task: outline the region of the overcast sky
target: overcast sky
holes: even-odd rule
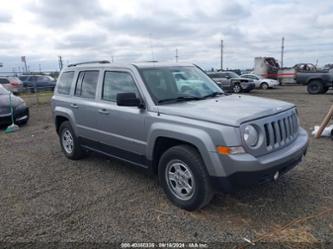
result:
[[[224,39],[224,66],[230,68],[252,68],[255,56],[272,56],[280,59],[281,36],[285,36],[285,66],[291,66],[299,62],[316,62],[317,58],[320,65],[333,63],[333,1],[323,0],[246,0],[242,1],[220,0],[167,0],[163,1],[147,0],[102,0],[98,1],[88,0],[0,0],[1,5],[0,12],[0,60],[4,65],[2,71],[22,67],[20,56],[25,55],[31,70],[38,70],[40,63],[43,70],[58,69],[57,56],[62,55],[65,64],[84,60],[109,59],[113,57],[115,62],[128,62],[150,60],[175,61],[175,49],[179,50],[179,61],[195,63],[205,68],[220,67],[220,40]]]

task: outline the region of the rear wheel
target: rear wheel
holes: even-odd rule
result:
[[[235,83],[235,84],[233,88],[233,92],[235,93],[239,93],[243,90],[242,89],[239,83]]]
[[[309,94],[318,94],[322,93],[324,87],[322,82],[318,80],[313,80],[315,81],[311,81],[308,83],[307,90]]]
[[[263,89],[267,90],[269,87],[269,86],[266,82],[262,82],[264,83],[261,83],[260,87]]]
[[[81,159],[84,155],[84,153],[80,146],[77,138],[69,122],[65,120],[61,125],[59,129],[59,137],[62,150],[67,158],[74,160],[76,160]]]
[[[161,157],[158,167],[158,173],[160,182],[166,194],[173,204],[179,207],[190,211],[202,208],[203,207],[208,204],[213,196],[213,193],[205,167],[200,155],[193,147],[186,145],[182,145],[178,146],[175,146],[167,150]]]

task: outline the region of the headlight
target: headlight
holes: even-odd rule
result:
[[[243,137],[245,142],[248,146],[253,147],[257,145],[259,139],[259,135],[257,129],[252,125],[247,125],[244,130]]]

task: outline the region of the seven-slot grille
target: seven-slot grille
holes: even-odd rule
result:
[[[271,151],[270,150],[278,148],[284,145],[289,143],[295,139],[297,135],[298,127],[298,123],[296,113],[292,113],[292,114],[281,118],[264,124],[264,130],[267,150]]]

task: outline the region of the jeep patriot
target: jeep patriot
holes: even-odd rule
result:
[[[188,210],[193,210],[201,208],[208,204],[216,191],[233,191],[243,186],[275,180],[298,164],[306,153],[308,142],[308,136],[305,130],[300,127],[298,115],[295,105],[282,101],[235,94],[227,94],[197,66],[192,64],[165,64],[153,62],[122,65],[111,64],[107,61],[97,61],[69,65],[60,74],[52,101],[52,107],[55,124],[63,153],[70,159],[77,160],[85,156],[88,151],[98,152],[143,168],[157,175],[166,195],[176,206]]]

